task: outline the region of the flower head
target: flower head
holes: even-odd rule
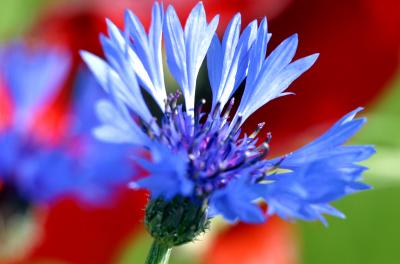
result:
[[[164,199],[174,204],[180,197],[209,208],[210,215],[221,214],[229,221],[263,222],[267,215],[277,214],[284,218],[324,221],[323,213],[343,217],[329,203],[350,193],[368,188],[365,184],[358,182],[365,168],[355,163],[366,159],[375,152],[371,146],[342,146],[361,127],[366,119],[353,119],[358,109],[345,116],[321,137],[293,153],[273,159],[268,158],[271,136],[268,132],[266,142],[259,142],[257,136],[262,130],[265,123],[261,123],[250,136],[241,132],[241,126],[252,113],[271,100],[289,94],[286,90],[290,84],[313,65],[319,54],[315,54],[293,61],[298,43],[298,38],[295,34],[286,39],[266,57],[267,45],[271,37],[265,18],[259,24],[255,20],[241,31],[241,16],[237,13],[228,26],[221,41],[215,32],[219,21],[217,16],[208,23],[202,3],[196,4],[183,27],[180,22],[173,7],[169,6],[165,12],[162,5],[156,2],[153,7],[152,22],[147,33],[134,14],[127,10],[124,30],[120,30],[112,22],[107,21],[109,36],[101,38],[106,60],[82,51],[82,56],[104,90],[110,95],[109,100],[102,100],[97,103],[98,115],[103,124],[94,131],[98,138],[108,141],[130,143],[134,148],[149,150],[150,159],[134,158],[148,171],[149,175],[134,182],[132,186],[150,189],[152,200]],[[203,61],[207,62],[208,74],[213,96],[210,113],[203,110],[204,100],[195,101],[197,76]],[[166,52],[166,60],[170,71],[180,88],[180,92],[167,94],[165,88],[162,55],[162,35]],[[142,88],[153,98],[162,114],[158,119],[154,117],[143,96]],[[240,102],[235,102],[233,96],[245,79],[244,90]],[[268,205],[268,210],[265,214],[256,203],[263,199]],[[178,103],[183,93],[184,105]]]
[[[37,123],[42,126],[47,120],[39,119],[39,114],[44,108],[48,108],[62,87],[67,75],[70,64],[70,58],[68,54],[57,49],[46,47],[30,48],[21,43],[14,43],[2,48],[1,65],[1,70],[7,96],[1,98],[2,105],[10,101],[12,106],[11,117],[0,129],[0,196],[12,192],[14,198],[23,201],[28,204],[45,203],[50,203],[65,195],[74,195],[91,202],[102,200],[110,193],[111,187],[128,181],[130,174],[130,165],[123,161],[127,150],[122,147],[98,142],[90,137],[91,128],[87,124],[93,122],[93,110],[80,103],[76,103],[72,110],[73,122],[66,126],[65,132],[54,140],[36,130]],[[100,91],[87,73],[81,73],[77,79],[77,86],[85,96],[79,96],[89,100],[96,100]]]

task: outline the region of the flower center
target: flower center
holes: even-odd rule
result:
[[[199,197],[206,197],[216,189],[223,188],[233,179],[239,176],[244,170],[248,170],[255,179],[264,177],[267,173],[259,168],[263,167],[258,164],[268,153],[271,134],[269,133],[265,142],[257,146],[257,135],[265,125],[261,122],[250,136],[245,135],[241,137],[240,122],[240,117],[236,119],[230,120],[230,114],[234,104],[233,98],[223,113],[218,104],[210,114],[202,113],[202,106],[206,103],[203,99],[195,109],[193,116],[182,110],[182,105],[177,104],[180,93],[170,94],[166,103],[166,110],[161,122],[161,129],[159,135],[154,138],[167,146],[174,152],[184,151],[189,158],[187,173],[189,178],[195,182],[195,194]]]

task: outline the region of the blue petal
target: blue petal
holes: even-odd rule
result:
[[[260,193],[268,204],[268,215],[276,214],[285,219],[291,219],[295,218],[309,221],[316,220],[325,221],[322,216],[323,213],[343,217],[343,215],[331,207],[329,203],[339,199],[349,194],[370,188],[368,186],[354,180],[358,179],[362,171],[343,171],[335,165],[332,166],[324,160],[306,164],[290,173],[279,174],[274,177],[272,183],[264,185],[265,189]]]
[[[138,161],[141,166],[148,171],[149,176],[139,180],[131,186],[138,186],[150,190],[153,197],[162,197],[166,199],[170,199],[177,195],[187,196],[191,196],[195,184],[187,176],[187,155],[183,153],[172,153],[166,146],[155,143],[149,148],[152,156],[152,161],[150,161],[136,157],[136,161]]]
[[[256,38],[257,30],[257,21],[255,20],[249,24],[244,30],[239,40],[237,48],[238,62],[238,66],[235,83],[234,89],[231,94],[231,96],[235,92],[237,88],[242,82],[247,75],[248,71],[250,55],[249,51],[253,44]]]
[[[354,120],[355,114],[362,109],[358,108],[346,115],[335,124],[324,135],[289,155],[272,160],[272,163],[279,163],[280,168],[292,170],[290,172],[272,175],[266,178],[272,183],[265,184],[265,189],[260,193],[268,203],[269,209],[269,214],[277,214],[283,218],[296,218],[306,220],[319,220],[326,224],[323,214],[328,214],[339,217],[345,216],[328,204],[349,194],[369,189],[370,187],[364,183],[360,182],[362,175],[366,168],[357,164],[373,155],[375,151],[372,146],[343,146],[361,127],[365,122],[364,118]]]
[[[213,106],[216,106],[215,105],[218,100],[218,91],[221,81],[222,71],[219,69],[222,69],[223,65],[223,57],[222,48],[221,44],[217,35],[215,34],[210,45],[207,55],[207,61],[208,75],[212,91],[213,99],[212,97]]]
[[[259,186],[255,184],[246,183],[245,177],[241,177],[238,179],[234,180],[228,184],[225,188],[215,191],[210,198],[210,207],[221,215],[227,220],[231,222],[238,220],[250,223],[260,223],[265,221],[265,218],[259,206],[253,202],[260,197],[259,192]]]
[[[74,194],[79,198],[86,202],[96,205],[97,204],[105,204],[111,201],[110,199],[117,189],[116,188],[127,185],[134,172],[129,159],[129,153],[132,146],[126,145],[119,145],[104,143],[94,139],[87,138],[84,143],[84,153],[81,155],[80,160],[75,166],[79,166],[79,170],[76,173],[74,181]]]
[[[250,83],[253,83],[256,79],[260,71],[266,55],[267,47],[270,37],[269,37],[267,21],[265,17],[260,24],[255,41],[254,45],[251,50],[250,55],[250,60],[248,76],[246,83],[249,82],[249,83],[245,85],[250,87]]]
[[[12,131],[0,131],[0,147],[1,145],[0,154],[0,179],[5,180],[13,174],[13,169],[16,168],[22,152],[21,152],[23,147],[21,138],[17,134]]]
[[[273,51],[271,53],[262,64],[262,68],[260,72],[262,78],[266,78],[266,76],[272,76],[278,73],[285,67],[290,63],[294,56],[297,49],[298,43],[298,34],[294,34],[285,40]]]
[[[93,130],[94,135],[98,138],[102,140],[107,142],[122,143],[131,143],[137,145],[145,145],[149,142],[149,138],[144,133],[134,122],[126,112],[119,111],[112,102],[104,99],[97,102],[96,109],[97,115],[99,119],[103,124]]]
[[[167,57],[167,62],[171,73],[180,86],[184,94],[186,94],[188,89],[188,78],[186,68],[186,52],[184,40],[183,30],[176,13],[173,7],[169,6],[166,12],[164,27],[164,39]]]
[[[331,127],[328,131],[318,138],[310,143],[284,157],[274,159],[277,161],[283,158],[283,162],[279,165],[283,168],[293,168],[301,166],[305,163],[314,161],[320,159],[330,159],[332,162],[341,164],[346,163],[359,162],[368,158],[376,152],[372,146],[347,146],[345,147],[341,146],[353,136],[363,125],[366,121],[365,118],[354,119],[355,115],[363,108],[358,108],[343,117]]]
[[[137,77],[145,88],[160,106],[162,110],[164,106],[165,90],[163,85],[156,88],[155,87],[151,78],[157,75],[156,79],[163,80],[161,65],[161,55],[153,57],[155,58],[156,67],[161,71],[153,72],[152,76],[148,74],[152,67],[148,64],[146,62],[145,54],[136,54],[135,50],[131,47],[129,36],[123,36],[121,32],[111,21],[107,20],[108,30],[110,38],[107,38],[101,35],[101,40],[104,52],[108,62],[120,79],[123,84],[122,87],[116,81],[114,77],[112,81],[116,83],[117,89],[121,94],[121,100],[125,100],[129,107],[142,117],[146,122],[150,122],[152,119],[143,99],[140,88],[137,82]],[[160,34],[159,30],[155,30],[156,34]],[[158,36],[160,42],[162,36]],[[162,25],[158,25],[159,29]],[[153,50],[156,52],[162,52]]]
[[[208,25],[207,23],[203,5],[200,1],[192,10],[187,20],[184,31],[173,7],[169,6],[166,13],[164,28],[166,53],[167,53],[167,62],[172,75],[178,83],[184,95],[186,108],[189,113],[193,111],[194,107],[196,81],[199,70],[208,50],[216,29],[218,22],[218,17],[215,17]]]
[[[214,36],[207,57],[207,63],[211,86],[213,94],[213,109],[218,101],[221,105],[222,109],[226,103],[236,90],[246,76],[249,60],[249,50],[255,39],[256,29],[257,26],[255,21],[249,24],[239,39],[241,22],[240,14],[237,14],[231,21],[225,32],[221,46],[217,36]]]
[[[149,31],[149,36],[147,36],[143,26],[135,15],[131,11],[127,11],[125,16],[126,32],[133,41],[132,47],[141,61],[146,71],[146,74],[139,72],[137,73],[141,83],[145,88],[153,97],[156,101],[161,109],[164,110],[166,97],[167,98],[164,81],[164,77],[162,59],[162,32],[164,11],[163,10],[163,6],[156,2],[153,7],[151,25]]]
[[[82,50],[81,55],[83,59],[93,74],[100,85],[106,92],[111,94],[115,93],[116,97],[120,100],[127,104],[133,111],[145,121],[150,123],[153,119],[153,118],[144,100],[139,87],[134,76],[132,76],[131,83],[125,84],[121,79],[118,73],[112,68],[103,60],[95,55]]]
[[[78,72],[75,83],[75,87],[73,99],[73,134],[87,133],[91,131],[96,124],[97,126],[98,120],[95,111],[94,102],[106,96],[106,94],[98,85],[92,74],[85,68]]]

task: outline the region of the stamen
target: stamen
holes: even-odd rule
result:
[[[169,103],[169,98],[167,97],[168,98],[164,100],[165,108],[165,112],[167,113],[171,113],[171,109]]]
[[[248,155],[247,157],[246,152],[244,156],[243,154],[235,163],[228,167],[222,168],[221,166],[220,168],[220,172],[228,172],[240,167],[241,166],[248,160]]]
[[[260,123],[258,124],[256,129],[249,137],[249,138],[254,139],[262,129],[265,125],[265,122]]]
[[[231,111],[233,107],[235,100],[235,98],[232,98],[230,101],[228,106],[223,116],[224,119],[227,119],[228,118]]]
[[[222,103],[218,102],[217,103],[212,114],[212,118],[215,119],[220,115],[220,108],[221,104]]]
[[[148,123],[143,121],[143,123],[146,129],[146,132],[152,140],[153,139],[155,138],[155,135],[152,128],[150,127],[156,123],[156,119],[154,116],[151,121]]]
[[[154,117],[149,121],[151,122],[147,122],[144,120],[138,115],[134,113],[130,113],[133,119],[134,120],[135,120],[139,127],[152,139],[156,138],[156,134],[154,134],[154,130],[152,128],[152,124],[153,126],[155,122],[156,124],[156,118]]]
[[[196,105],[195,110],[195,124],[198,124],[200,119],[203,106],[206,104],[206,100],[204,98]]]
[[[287,155],[284,155],[278,162],[274,164],[272,168],[274,169],[278,169],[281,163],[286,159]]]
[[[172,95],[171,106],[174,111],[177,107],[177,102],[179,98],[181,95],[181,94],[180,90],[177,90],[175,94]]]
[[[238,117],[232,128],[232,130],[230,134],[234,134],[239,130],[242,120],[242,116],[240,115],[238,115]]]
[[[269,144],[272,138],[272,134],[269,132],[268,131],[266,140],[257,148],[260,152],[261,153],[257,159],[260,160],[264,158],[268,155],[270,149],[270,145]]]
[[[193,117],[182,111],[182,106],[177,104],[178,99],[181,94],[179,90],[176,93],[168,95],[166,102],[166,113],[162,122],[161,134],[158,137],[172,148],[177,149],[183,148],[187,151],[189,159],[188,173],[191,179],[196,182],[196,187],[195,191],[197,196],[207,197],[216,188],[223,188],[242,169],[248,169],[254,177],[262,177],[263,172],[257,167],[252,168],[269,153],[270,148],[269,143],[271,139],[271,133],[268,133],[265,141],[260,146],[256,147],[256,138],[265,125],[265,123],[259,123],[254,131],[249,137],[245,136],[240,139],[240,127],[243,119],[240,114],[236,114],[232,121],[229,121],[229,116],[232,112],[235,100],[233,97],[227,106],[225,111],[222,112],[221,103],[217,102],[211,113],[207,117],[204,123],[200,123],[203,113],[202,113],[206,100],[203,99],[197,103],[193,111]]]
[[[222,179],[218,181],[216,187],[218,188],[222,188],[226,186],[227,182],[227,180],[223,178]]]
[[[267,134],[266,142],[269,143],[270,143],[270,142],[272,138],[272,134],[273,133],[269,132]]]
[[[286,159],[287,155],[286,155],[279,159],[279,161],[274,164],[268,169],[264,171],[260,177],[256,179],[256,182],[260,182],[267,179],[266,178],[266,177],[272,174],[276,174],[278,172],[275,170],[278,170],[281,163]]]

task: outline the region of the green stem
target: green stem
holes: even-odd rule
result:
[[[170,256],[171,250],[171,248],[162,243],[156,240],[154,240],[146,260],[145,264],[167,264]]]

